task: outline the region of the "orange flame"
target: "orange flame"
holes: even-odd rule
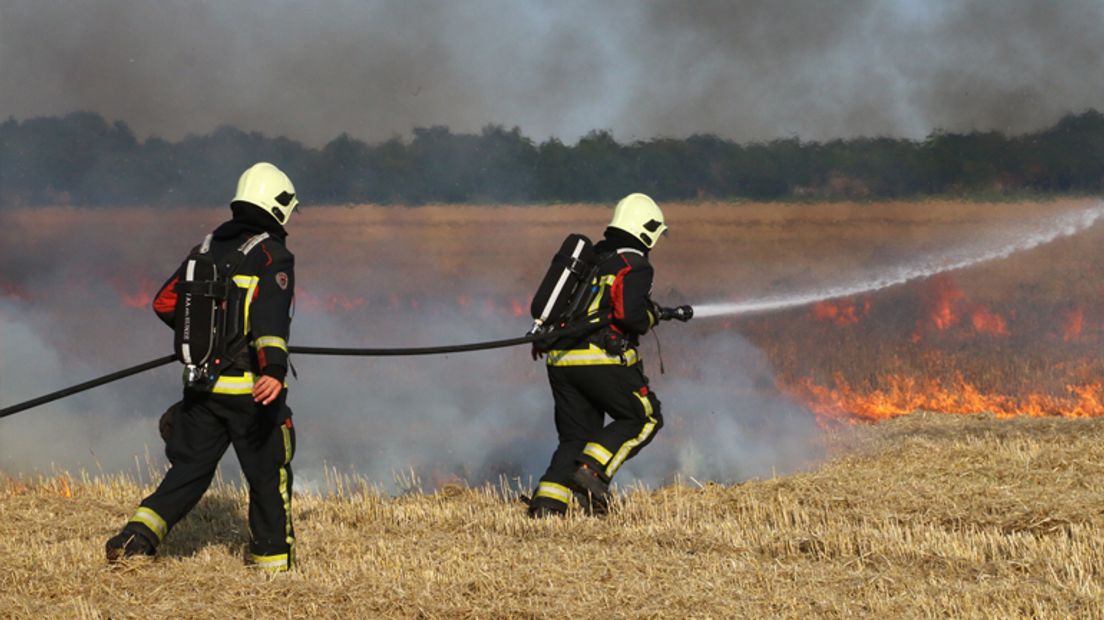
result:
[[[120,278],[115,279],[115,285],[116,289],[119,293],[121,303],[126,307],[140,309],[148,308],[152,302],[154,293],[157,289],[157,284],[151,279],[147,277],[139,277],[136,281],[124,280]]]
[[[1006,321],[1002,316],[991,311],[984,306],[978,305],[971,314],[971,321],[975,330],[980,333],[996,336],[1008,336],[1009,332]]]
[[[69,498],[73,497],[73,493],[68,478],[59,475],[58,480],[58,495],[62,497]]]
[[[929,302],[929,317],[931,322],[938,330],[943,331],[958,323],[959,318],[955,310],[955,305],[966,297],[948,274],[932,277],[932,297]]]
[[[987,392],[969,383],[960,375],[948,386],[935,379],[919,379],[894,375],[879,377],[876,383],[882,387],[864,391],[851,386],[841,375],[835,374],[831,387],[819,385],[808,378],[798,380],[795,386],[784,389],[806,403],[822,425],[883,420],[922,410],[962,414],[991,413],[999,417],[1009,417],[1018,415],[1074,417],[1091,417],[1104,416],[1104,382],[1066,386],[1067,396],[1031,393],[1020,396]]]
[[[857,305],[853,299],[845,299],[836,301],[829,300],[816,303],[812,309],[812,317],[819,321],[831,322],[841,327],[846,327],[857,323],[871,311],[871,304],[869,299],[864,299],[861,306]]]

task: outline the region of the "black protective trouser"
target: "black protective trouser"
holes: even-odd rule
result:
[[[184,400],[175,415],[166,450],[171,466],[155,492],[144,500],[127,527],[159,543],[173,526],[193,508],[210,485],[220,460],[229,445],[233,445],[249,487],[249,524],[252,537],[250,551],[253,562],[265,568],[288,568],[294,564],[294,533],[291,520],[292,473],[290,464],[295,448],[295,435],[290,412],[285,403],[286,390],[269,407],[255,403],[251,395],[222,395],[185,390]]]
[[[586,463],[609,481],[625,461],[634,456],[651,441],[663,424],[659,400],[649,388],[640,363],[631,366],[609,365],[583,366],[548,366],[548,375],[555,402],[555,423],[559,438],[559,444],[535,494],[535,500],[548,506],[565,508],[576,489],[572,477],[579,464]],[[604,425],[606,413],[613,419],[608,425]]]

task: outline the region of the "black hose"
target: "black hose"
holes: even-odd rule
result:
[[[533,334],[516,338],[475,343],[429,347],[401,348],[353,348],[290,346],[288,352],[303,355],[364,356],[413,356],[455,353],[502,348],[585,333],[607,324],[608,319],[597,323],[588,323],[543,334]],[[18,404],[0,410],[0,419],[7,416],[143,372],[168,364],[176,360],[175,355],[169,355],[125,369]]]
[[[516,338],[465,344],[428,347],[400,348],[358,348],[290,346],[289,353],[304,355],[359,356],[381,357],[386,356],[417,356],[467,352],[503,348],[581,334],[598,328],[608,323],[608,319],[597,323],[588,323],[543,334],[533,334]]]
[[[175,355],[169,355],[125,369],[76,385],[15,405],[0,410],[0,418],[4,417],[84,391],[171,363],[176,360]]]

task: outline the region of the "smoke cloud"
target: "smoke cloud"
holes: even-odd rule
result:
[[[676,2],[619,0],[597,3],[574,0],[552,3],[475,0],[463,3],[341,0],[320,5],[292,0],[206,2],[114,0],[80,4],[61,0],[8,0],[0,9],[0,114],[23,118],[85,109],[127,122],[140,134],[173,139],[228,124],[321,145],[342,132],[373,142],[435,123],[470,133],[489,123],[515,125],[540,140],[552,135],[570,141],[594,128],[610,128],[620,140],[709,132],[744,142],[790,136],[812,139],[874,135],[920,138],[937,129],[1024,132],[1048,126],[1065,113],[1103,107],[1104,7],[1092,0],[1062,2],[954,0],[832,1],[781,0]]]
[[[396,474],[414,471],[427,489],[448,481],[487,482],[506,476],[525,485],[542,475],[556,443],[551,397],[542,363],[531,361],[527,347],[417,358],[346,358],[295,356],[299,380],[291,379],[289,398],[298,431],[297,478],[306,489],[321,485],[327,468],[360,476],[393,490]],[[167,353],[172,335],[149,311],[149,296],[205,231],[225,215],[225,210],[14,210],[0,214],[0,406],[6,406]],[[542,248],[506,261],[479,236],[467,235],[446,242],[430,235],[432,215],[419,227],[406,224],[412,211],[381,211],[379,226],[389,240],[375,243],[353,211],[313,210],[290,228],[289,246],[297,255],[299,289],[291,343],[342,346],[422,346],[491,340],[524,333],[529,323],[510,301],[525,305],[548,259]],[[776,390],[768,361],[738,333],[681,326],[661,330],[668,373],[659,376],[653,340],[643,343],[646,367],[663,406],[666,425],[650,447],[624,467],[618,483],[663,484],[678,476],[728,482],[793,470],[817,459],[821,434],[812,415]],[[173,365],[0,420],[0,472],[10,474],[54,471],[136,472],[145,479],[165,463],[156,418],[180,396],[179,366]],[[361,248],[373,253],[339,269],[332,258]],[[125,243],[117,234],[123,221],[143,232]],[[233,479],[237,470],[236,458],[224,459],[225,473]],[[559,246],[558,231],[549,231],[547,254]],[[452,226],[476,226],[460,213]],[[473,255],[463,271],[452,259]],[[194,239],[180,234],[185,226],[195,230]],[[328,221],[347,212],[348,223]],[[336,248],[334,235],[349,234]]]

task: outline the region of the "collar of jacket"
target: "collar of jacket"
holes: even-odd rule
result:
[[[235,202],[230,205],[233,215],[232,219],[220,225],[213,233],[215,239],[231,239],[239,237],[245,234],[253,235],[267,232],[274,238],[282,242],[286,239],[288,232],[271,215],[256,206],[243,202]]]
[[[607,227],[604,233],[604,239],[596,244],[595,250],[600,254],[606,252],[613,251],[622,248],[630,248],[642,252],[646,258],[649,253],[649,249],[638,239],[632,235],[619,229],[611,228]]]

